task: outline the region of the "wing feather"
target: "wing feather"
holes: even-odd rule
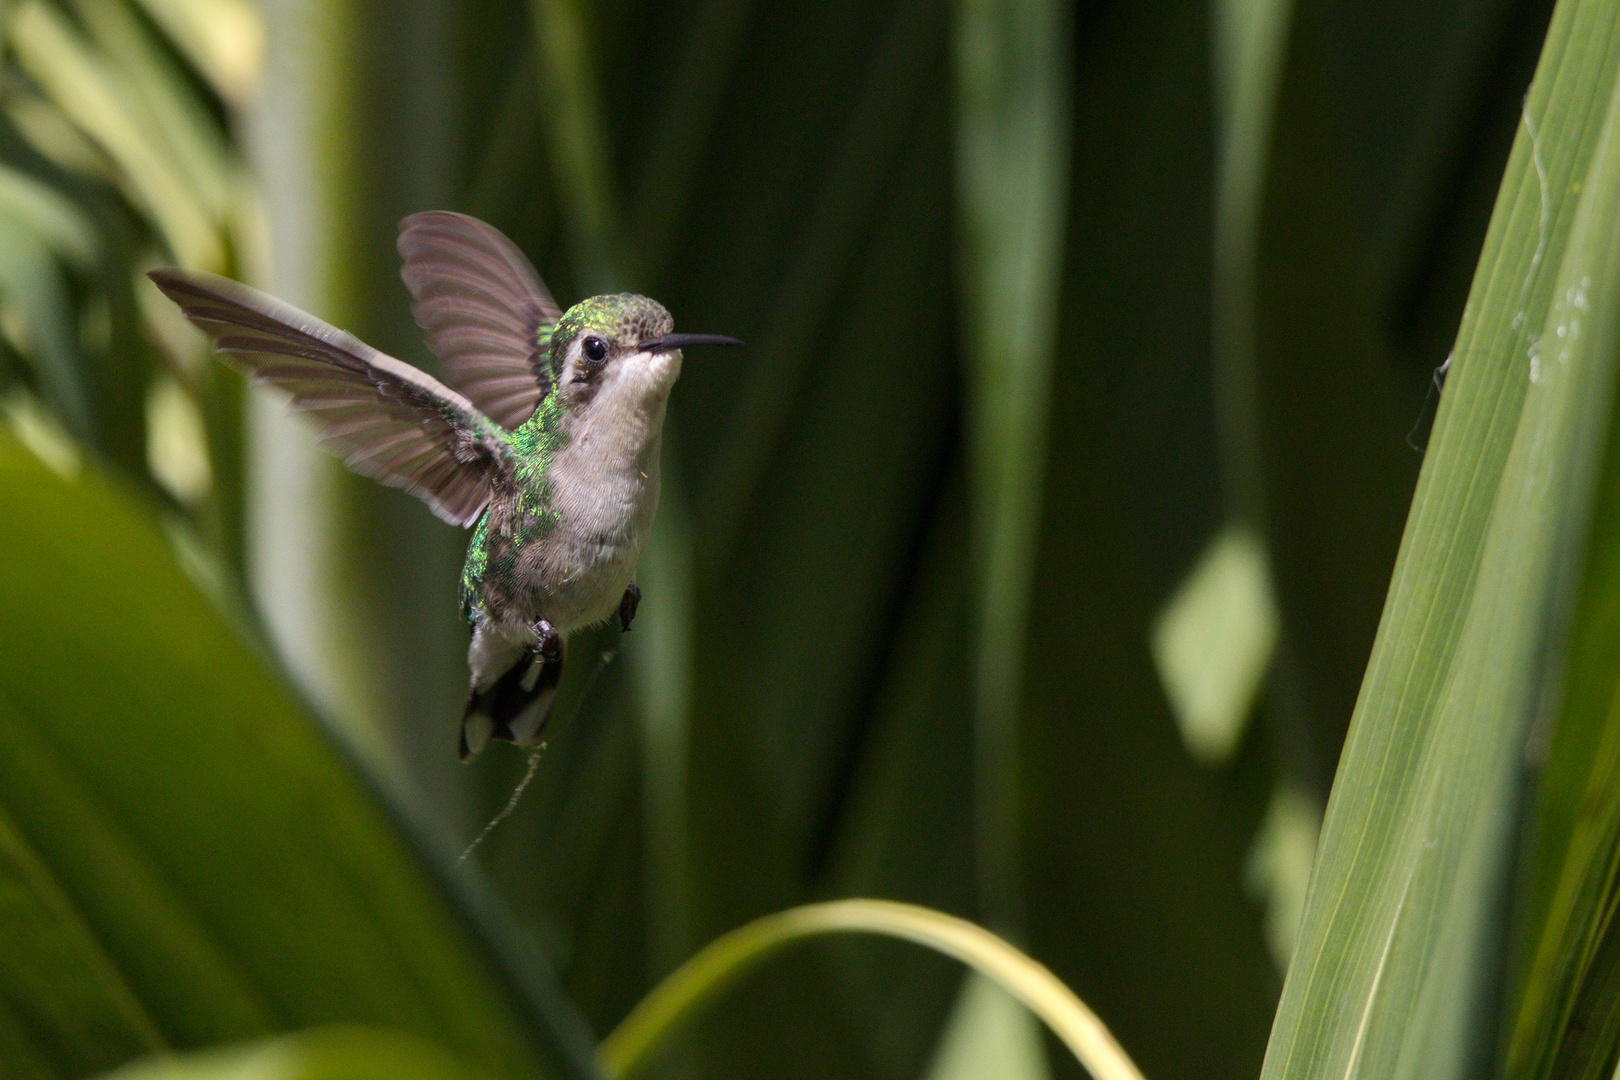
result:
[[[398,248],[404,260],[402,276],[413,297],[413,313],[450,382],[486,414],[510,431],[529,417],[549,389],[548,332],[562,314],[530,262],[513,243],[493,227],[470,216],[444,211],[415,214],[401,221]]]
[[[440,518],[463,527],[475,522],[490,498],[492,488],[510,475],[505,433],[462,395],[415,368],[375,350],[358,339],[263,293],[217,275],[168,268],[151,271],[149,277],[211,340],[217,353],[258,381],[270,383],[290,394],[292,406],[312,414],[321,425],[320,440],[353,470],[422,498]]]

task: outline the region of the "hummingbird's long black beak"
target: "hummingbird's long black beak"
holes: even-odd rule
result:
[[[709,334],[672,333],[643,342],[639,345],[640,352],[651,353],[668,352],[694,345],[711,345],[740,346],[745,343],[740,340],[729,336]]]

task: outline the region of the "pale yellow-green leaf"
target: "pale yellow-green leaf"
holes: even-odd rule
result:
[[[183,387],[172,376],[162,375],[149,387],[146,403],[148,466],[153,477],[182,503],[192,503],[206,495],[212,480],[204,422],[195,402]]]
[[[194,66],[208,78],[211,85],[227,102],[239,106],[245,103],[258,88],[262,74],[265,31],[260,11],[248,0],[139,0],[140,4]]]
[[[965,979],[925,1080],[1042,1080],[1049,1075],[1040,1028],[1027,1009],[991,978],[972,970]]]
[[[1245,885],[1250,894],[1266,905],[1265,927],[1268,946],[1280,970],[1286,972],[1295,947],[1321,827],[1321,808],[1313,799],[1285,781],[1275,790],[1245,866]]]
[[[102,58],[126,94],[125,105],[132,119],[138,118],[151,140],[216,222],[224,222],[231,190],[232,162],[221,129],[202,100],[158,40],[123,0],[75,0],[74,8],[89,35],[90,44]]]
[[[1204,764],[1219,765],[1228,760],[1236,747],[1269,666],[1278,631],[1278,618],[1264,546],[1250,528],[1231,524],[1216,535],[1155,621],[1151,643],[1154,660],[1189,752]]]
[[[0,164],[0,213],[14,216],[34,230],[56,255],[80,269],[87,269],[96,259],[98,252],[97,238],[84,213],[60,193],[39,180],[6,165]]]
[[[171,149],[124,82],[54,8],[40,0],[26,0],[12,12],[6,35],[21,67],[43,92],[106,153],[115,165],[131,201],[151,215],[178,259],[188,267],[223,270],[224,253],[221,234],[202,201],[173,159]]]
[[[24,447],[61,478],[70,479],[76,476],[82,464],[82,456],[78,447],[49,413],[42,409],[32,395],[21,389],[15,389],[0,399],[0,407],[12,435]]]
[[[67,171],[113,183],[117,183],[117,170],[107,154],[70,121],[54,103],[34,92],[21,89],[7,96],[5,104],[6,113],[24,139],[42,156]]]
[[[636,1074],[663,1042],[745,973],[784,947],[810,937],[829,934],[872,933],[908,940],[951,956],[990,978],[1042,1019],[1097,1080],[1144,1080],[1101,1021],[1050,971],[999,937],[963,919],[919,906],[880,900],[852,899],[803,906],[760,918],[713,941],[646,996],[602,1044],[597,1058],[604,1072],[616,1080]]]

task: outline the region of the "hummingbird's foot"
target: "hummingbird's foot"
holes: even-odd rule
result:
[[[552,623],[542,618],[534,623],[532,629],[537,641],[535,650],[539,658],[548,664],[554,664],[560,660],[562,655],[562,637]]]
[[[621,599],[618,611],[622,632],[629,632],[641,599],[641,589],[632,581],[627,587]]]

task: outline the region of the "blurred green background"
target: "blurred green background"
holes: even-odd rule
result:
[[[431,1048],[342,1033],[305,1052],[370,1061],[379,1075],[568,1074],[651,987],[706,942],[754,917],[816,899],[880,895],[960,913],[1014,940],[1080,993],[1152,1079],[1258,1076],[1301,917],[1318,831],[1379,623],[1453,345],[1516,138],[1530,241],[1501,258],[1537,275],[1556,218],[1525,102],[1553,13],[1552,0],[530,0],[9,0],[0,19],[0,940],[0,1077],[88,1077],[136,1058],[344,1021],[410,1031]],[[737,334],[749,348],[690,358],[671,405],[662,503],[634,633],[579,640],[545,755],[518,810],[464,863],[454,857],[506,801],[528,762],[501,746],[467,769],[454,754],[467,644],[453,594],[466,538],[408,497],[349,475],[315,449],[310,426],[221,366],[140,273],[170,263],[238,276],[431,371],[393,251],[398,219],[436,207],[484,217],[524,248],[562,304],[630,288],[665,302],[682,328]],[[818,942],[762,969],[658,1058],[667,1077],[1057,1078],[1081,1073],[1020,1011],[949,961],[893,942]],[[1566,51],[1585,49],[1569,139],[1592,152],[1612,78],[1616,4],[1568,1]],[[1477,981],[1491,1016],[1509,1016],[1528,930],[1499,928]],[[1508,851],[1535,834],[1531,773],[1514,764]],[[1489,894],[1535,912],[1534,853]],[[1496,1075],[1503,1019],[1460,1075]],[[1595,965],[1613,906],[1595,901],[1582,965]],[[1617,1034],[1608,1028],[1580,1068],[1611,1069]],[[1606,1017],[1620,993],[1578,969]]]

